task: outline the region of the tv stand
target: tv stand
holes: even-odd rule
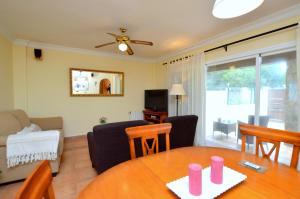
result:
[[[147,109],[143,111],[144,116],[144,120],[155,123],[163,123],[163,120],[168,117],[168,112],[163,112],[148,110]]]

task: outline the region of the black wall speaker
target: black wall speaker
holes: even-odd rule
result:
[[[34,49],[34,52],[35,58],[41,60],[42,58],[42,50],[40,49]]]

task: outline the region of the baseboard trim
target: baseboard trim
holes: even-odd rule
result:
[[[71,140],[82,139],[88,136],[86,135],[75,135],[77,136],[64,137],[65,142],[67,139],[67,141]]]

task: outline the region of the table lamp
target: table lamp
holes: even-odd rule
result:
[[[176,116],[178,116],[178,103],[179,95],[185,95],[185,92],[182,84],[173,84],[170,92],[170,95],[176,95]]]

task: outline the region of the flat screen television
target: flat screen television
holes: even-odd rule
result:
[[[168,112],[168,89],[157,89],[155,90],[145,90],[145,109],[149,109],[153,111]]]

